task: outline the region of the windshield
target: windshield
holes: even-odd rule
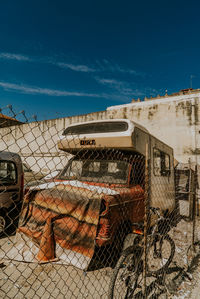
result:
[[[129,166],[128,162],[123,161],[95,160],[81,160],[75,159],[62,171],[58,179],[76,179],[84,181],[113,184],[113,183],[118,184],[126,184],[128,179],[128,170]]]
[[[14,163],[10,161],[0,161],[0,182],[7,185],[15,184],[17,180],[17,172],[16,167]]]

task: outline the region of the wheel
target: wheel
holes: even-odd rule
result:
[[[124,249],[124,242],[126,238],[130,231],[130,227],[129,223],[121,223],[116,230],[117,233],[111,245],[111,247],[109,251],[110,259],[111,259],[110,264],[111,267],[114,268],[116,267],[116,264],[120,257]],[[133,245],[133,244],[134,243],[130,244]],[[130,248],[130,245],[129,246]]]
[[[19,219],[21,208],[21,203],[16,203],[10,207],[8,211],[7,209],[7,216],[6,220],[7,222],[7,226],[6,233],[9,235],[11,235],[15,233],[18,226]]]
[[[6,221],[5,217],[1,211],[0,214],[0,236],[4,235],[6,227]]]
[[[138,236],[138,235],[133,233],[129,233],[129,235],[128,233],[124,239],[123,246],[123,252],[126,249],[139,243]]]
[[[135,246],[131,246],[126,249],[122,254],[116,265],[115,269],[113,271],[112,276],[110,282],[108,294],[108,299],[112,299],[133,298],[134,293],[142,288],[143,261],[141,257],[143,250],[139,247]]]
[[[9,235],[14,234],[16,230],[19,217],[19,213],[18,211],[16,212],[15,204],[8,209],[1,209],[0,212],[0,236]]]
[[[144,246],[143,241],[137,245],[131,246],[124,250],[113,271],[112,276],[110,282],[108,294],[108,299],[121,299],[136,298],[140,299],[144,297],[142,293],[142,287],[144,282],[143,278],[144,254]],[[151,243],[148,239],[147,256],[147,275],[148,279],[147,284],[149,285],[147,288],[149,293],[152,291],[151,286],[156,276],[165,272],[168,267],[172,261],[175,253],[175,246],[174,242],[168,234],[164,236],[158,236]]]
[[[200,242],[198,241],[188,247],[187,252],[187,261],[188,269],[193,267],[196,261],[194,260],[197,259],[200,253]]]
[[[171,237],[167,234],[163,236],[157,236],[157,240],[156,238],[150,243],[150,247],[147,250],[147,267],[149,275],[152,274],[162,274],[168,267],[172,261],[175,253],[175,244]]]

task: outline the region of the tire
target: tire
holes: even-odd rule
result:
[[[136,245],[136,242],[138,243],[139,241],[135,241],[137,237],[138,240],[138,235],[133,233],[129,233],[129,235],[128,233],[124,239],[123,246],[123,251],[124,251],[128,248],[132,246]]]
[[[14,205],[7,209],[1,209],[0,212],[0,237],[5,236],[11,235],[15,233],[16,231],[17,226],[19,218],[19,212],[17,211],[16,210]]]
[[[6,220],[4,213],[1,211],[0,212],[0,236],[3,236],[5,233],[6,228],[7,224],[5,223],[7,223]]]
[[[200,242],[198,241],[188,247],[187,252],[187,263],[188,269],[192,268],[194,266],[195,258],[199,256],[200,254]]]
[[[6,232],[8,235],[12,235],[15,234],[16,230],[18,226],[19,219],[21,206],[19,203],[17,203],[10,207],[8,211],[7,209],[7,227]]]
[[[109,286],[108,295],[108,299],[112,299],[133,298],[134,292],[140,288],[140,282],[142,279],[143,262],[141,258],[142,251],[140,247],[135,246],[131,246],[124,250],[113,271],[110,282]]]
[[[121,223],[116,230],[117,233],[111,245],[111,247],[109,251],[111,262],[110,260],[110,264],[111,268],[115,268],[118,261],[121,255],[124,250],[124,242],[127,236],[130,232],[130,227],[129,223]],[[133,244],[134,243],[130,244],[133,245]],[[130,248],[130,245],[129,246]]]
[[[157,274],[161,274],[166,271],[173,259],[175,252],[175,244],[171,237],[167,234],[163,236],[158,240],[159,241],[153,242],[148,250],[147,257],[147,261],[148,275],[154,274],[159,275]],[[156,245],[158,254],[157,257],[155,254],[154,245]]]

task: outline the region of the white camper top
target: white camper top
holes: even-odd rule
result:
[[[72,153],[72,152],[76,152],[81,149],[103,149],[108,148],[128,150],[136,150],[134,142],[134,133],[137,127],[141,132],[149,134],[149,132],[142,126],[132,121],[125,119],[108,119],[106,120],[99,120],[73,124],[69,126],[64,130],[63,134],[60,138],[58,144],[58,149],[65,151]]]

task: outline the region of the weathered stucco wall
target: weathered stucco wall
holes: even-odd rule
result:
[[[134,103],[121,106],[109,107],[107,110],[109,118],[126,118],[131,119],[138,123],[143,125],[155,136],[171,146],[174,150],[175,158],[181,162],[188,162],[189,157],[193,162],[197,158],[199,161],[200,147],[199,133],[200,131],[199,121],[200,117],[200,93],[196,94],[191,94],[172,97],[167,97],[144,102]]]
[[[93,113],[92,114],[76,116],[72,117],[49,120],[38,122],[34,122],[25,124],[18,126],[14,126],[0,129],[0,150],[5,150],[19,153],[24,161],[35,171],[41,171],[45,173],[48,173],[53,170],[58,169],[62,169],[68,160],[68,156],[63,152],[59,151],[57,148],[57,142],[59,137],[67,126],[72,123],[79,122],[83,122],[88,120],[101,119],[106,117],[106,112]]]
[[[50,170],[59,169],[63,167],[67,161],[66,154],[58,151],[57,146],[58,137],[69,124],[78,122],[82,122],[90,120],[116,118],[127,118],[139,123],[147,128],[149,132],[174,148],[175,157],[178,161],[187,162],[190,157],[192,162],[196,160],[200,165],[199,153],[200,155],[200,140],[199,136],[200,128],[199,122],[200,116],[200,92],[185,95],[172,96],[141,102],[118,106],[109,107],[106,111],[77,116],[24,124],[20,126],[16,126],[0,129],[0,150],[7,150],[20,153],[23,159],[35,170],[41,169],[46,174]]]

